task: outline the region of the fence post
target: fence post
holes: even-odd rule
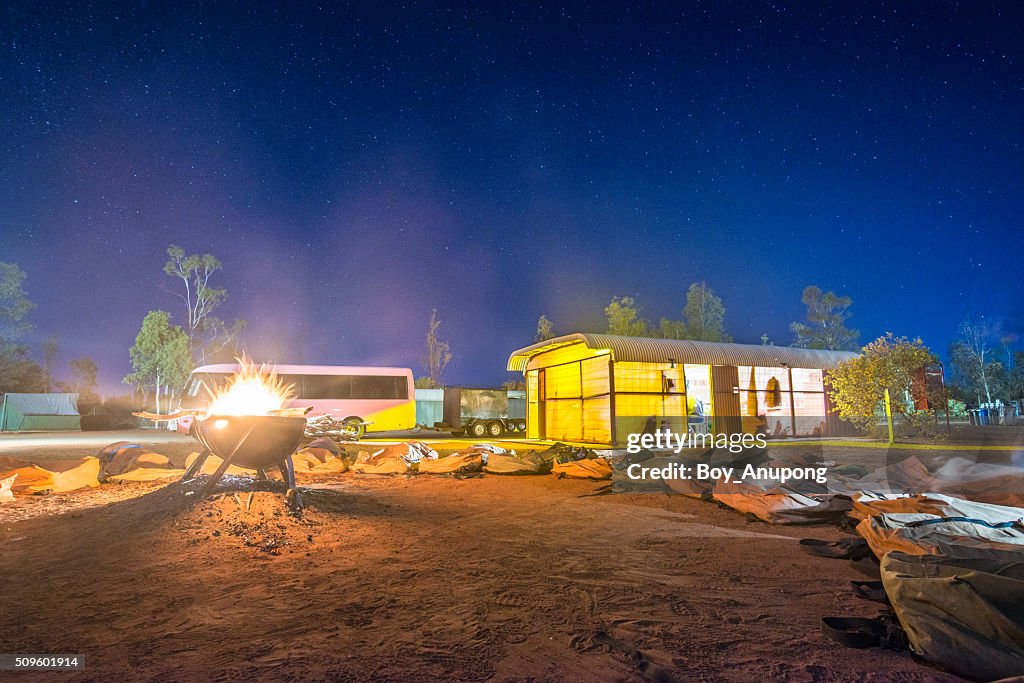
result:
[[[892,414],[889,390],[886,388],[884,391],[884,404],[888,430],[888,444],[894,444],[894,434]]]

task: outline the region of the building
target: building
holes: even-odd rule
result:
[[[576,332],[541,342],[512,352],[506,369],[525,373],[527,392],[527,436],[531,438],[594,443],[625,444],[628,434],[668,428],[677,433],[709,431],[716,434],[765,433],[774,437],[848,434],[849,426],[838,419],[825,387],[824,371],[855,357],[855,353],[785,347],[617,336]]]

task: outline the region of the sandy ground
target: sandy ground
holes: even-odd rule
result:
[[[74,673],[7,674],[13,680],[475,680],[808,680],[908,681],[957,680],[898,652],[846,649],[819,635],[819,617],[826,615],[875,615],[879,606],[853,598],[848,581],[863,578],[844,561],[815,558],[797,552],[797,538],[835,539],[843,534],[832,528],[794,529],[747,522],[738,513],[684,497],[659,494],[595,495],[604,483],[537,477],[372,477],[346,474],[304,479],[309,509],[300,520],[287,515],[279,494],[241,490],[198,502],[178,486],[126,484],[66,495],[66,505],[28,519],[0,524],[0,567],[4,596],[0,619],[0,653],[84,653],[88,669]]]

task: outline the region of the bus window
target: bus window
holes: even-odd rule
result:
[[[403,400],[409,399],[407,378],[403,376],[317,375],[307,375],[302,377],[302,391],[299,398],[312,400],[321,399]]]
[[[301,377],[301,391],[298,398],[305,399],[351,399],[351,377],[346,375],[306,375]]]
[[[304,379],[303,375],[287,374],[277,375],[278,379],[285,387],[289,388],[290,394],[296,398],[301,397],[302,391],[302,383]]]
[[[391,376],[352,376],[352,397],[359,399],[408,399],[407,381],[405,377]]]

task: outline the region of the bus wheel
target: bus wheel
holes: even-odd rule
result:
[[[342,423],[342,430],[348,435],[357,440],[365,434],[365,425],[361,419],[357,418],[346,418]]]
[[[487,432],[487,429],[485,424],[481,422],[473,422],[467,429],[467,433],[471,436],[479,438],[485,436]]]
[[[501,436],[504,432],[504,427],[501,422],[496,421],[492,421],[487,424],[487,432],[491,437],[496,438]]]

